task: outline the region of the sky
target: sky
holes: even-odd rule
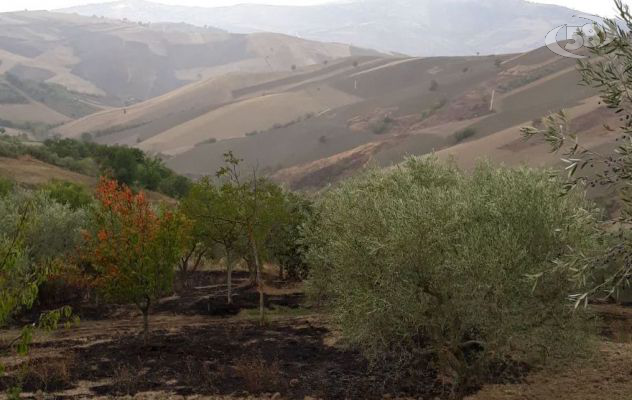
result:
[[[0,0],[0,11],[11,11],[29,9],[51,9],[67,7],[89,3],[99,3],[111,0]],[[221,6],[244,3],[280,4],[295,5],[306,5],[322,3],[332,0],[154,0],[154,1],[167,4],[174,4],[192,6]],[[614,16],[613,0],[539,0],[536,2],[562,5],[585,12],[606,16]],[[632,0],[628,0],[631,5]]]

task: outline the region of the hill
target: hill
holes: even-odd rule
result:
[[[92,187],[96,186],[97,180],[96,178],[70,171],[54,165],[43,162],[28,156],[14,158],[0,157],[0,176],[10,179],[21,185],[29,187],[35,187],[44,185],[53,181],[64,181],[74,183],[83,186]]]
[[[276,32],[320,41],[346,43],[387,52],[396,52],[418,56],[445,56],[510,53],[527,51],[542,45],[546,33],[558,26],[571,22],[571,17],[579,12],[562,7],[538,4],[522,0],[353,0],[310,6],[278,6],[243,4],[230,7],[191,7],[173,6],[138,0],[122,0],[111,2],[81,6],[60,10],[85,15],[94,15],[148,22],[178,22],[183,21],[200,26],[211,25],[233,32],[247,33],[260,32]]]
[[[120,143],[136,146],[148,152],[161,154],[170,168],[194,178],[213,173],[222,165],[224,153],[231,150],[261,171],[296,189],[316,189],[349,175],[370,164],[388,166],[398,163],[408,154],[418,155],[436,152],[442,156],[456,155],[467,167],[480,155],[507,162],[536,161],[535,152],[546,155],[546,149],[520,143],[519,128],[562,108],[569,108],[584,130],[595,129],[603,115],[591,89],[577,85],[578,79],[574,60],[559,57],[545,47],[527,53],[499,56],[422,58],[371,56],[352,57],[316,67],[298,69],[288,74],[266,75],[227,75],[187,86],[160,97],[126,108],[94,114],[56,128],[57,132],[68,137],[80,137],[89,133],[97,142],[109,144]],[[543,162],[554,162],[555,157],[544,157]]]
[[[60,124],[114,107],[124,107],[168,93],[194,82],[198,82],[232,72],[274,74],[312,65],[316,65],[357,54],[377,54],[346,45],[314,42],[280,34],[259,33],[250,35],[229,33],[215,28],[166,23],[152,24],[40,11],[0,13],[0,119],[0,125],[40,133]]]

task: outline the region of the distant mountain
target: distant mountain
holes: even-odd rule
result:
[[[0,13],[0,125],[19,127],[28,122],[39,122],[52,125],[100,111],[105,106],[125,106],[165,94],[188,84],[233,73],[252,74],[270,74],[289,73],[311,65],[323,67],[324,63],[356,55],[377,53],[354,48],[348,45],[316,42],[276,33],[234,34],[215,28],[207,28],[179,23],[142,23],[43,11]]]
[[[87,5],[59,10],[66,12],[138,21],[159,22],[184,22],[200,26],[212,26],[238,33],[275,32],[321,41],[347,43],[366,48],[423,56],[516,53],[540,47],[547,32],[557,26],[571,22],[571,17],[578,12],[563,7],[533,3],[523,0],[350,0],[314,6],[291,6],[243,5],[211,8],[172,6],[148,2],[143,0],[123,0],[107,3]]]

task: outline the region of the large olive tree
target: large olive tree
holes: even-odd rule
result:
[[[591,249],[590,233],[595,221],[591,207],[579,192],[559,197],[559,182],[550,179],[547,171],[497,168],[481,163],[471,176],[434,159],[412,159],[392,170],[370,172],[346,182],[326,193],[317,204],[313,222],[307,224],[303,232],[308,248],[306,256],[310,266],[310,291],[329,306],[346,339],[361,349],[374,361],[388,360],[387,366],[397,373],[423,368],[426,362],[431,361],[457,389],[467,387],[488,373],[492,367],[512,361],[536,362],[548,354],[571,353],[579,348],[583,334],[575,328],[583,323],[583,314],[573,312],[567,299],[573,288],[566,271],[555,268],[554,261],[566,256],[571,249]],[[535,287],[530,277],[541,276],[541,282]]]

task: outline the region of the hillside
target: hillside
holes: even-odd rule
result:
[[[79,137],[88,133],[99,143],[120,143],[136,146],[148,152],[162,154],[170,168],[194,178],[213,173],[221,166],[224,153],[231,150],[253,166],[296,189],[316,189],[349,175],[370,164],[388,166],[399,162],[408,154],[418,155],[436,152],[447,157],[454,155],[467,167],[481,156],[512,163],[527,161],[555,162],[555,156],[549,156],[543,146],[521,144],[519,128],[562,108],[569,108],[584,130],[597,129],[602,114],[591,90],[577,85],[578,79],[574,60],[561,58],[544,47],[527,53],[501,56],[421,58],[370,56],[354,57],[311,68],[300,68],[290,74],[270,75],[229,75],[186,86],[163,96],[126,108],[94,114],[56,128],[56,132],[68,137]]]
[[[39,11],[0,13],[0,121],[0,125],[40,133],[51,127],[114,107],[124,107],[171,92],[188,84],[224,75],[228,72],[263,74],[289,73],[294,69],[324,63],[353,55],[377,54],[346,45],[315,42],[279,34],[260,33],[251,35],[233,34],[214,28],[169,23],[151,24]]]
[[[10,179],[21,185],[29,187],[35,187],[47,184],[53,181],[65,181],[88,187],[95,187],[98,179],[74,172],[40,161],[28,156],[24,156],[19,158],[14,158],[0,157],[0,176]]]
[[[546,33],[558,26],[572,22],[572,16],[579,12],[561,7],[534,3],[522,0],[351,0],[311,6],[278,6],[243,4],[230,7],[194,7],[172,6],[140,0],[121,0],[112,2],[74,7],[59,11],[87,15],[94,15],[148,22],[178,22],[183,21],[200,26],[212,25],[233,32],[247,33],[260,32],[276,32],[320,41],[346,43],[387,52],[397,52],[417,56],[445,56],[510,53],[527,51],[542,45]]]

